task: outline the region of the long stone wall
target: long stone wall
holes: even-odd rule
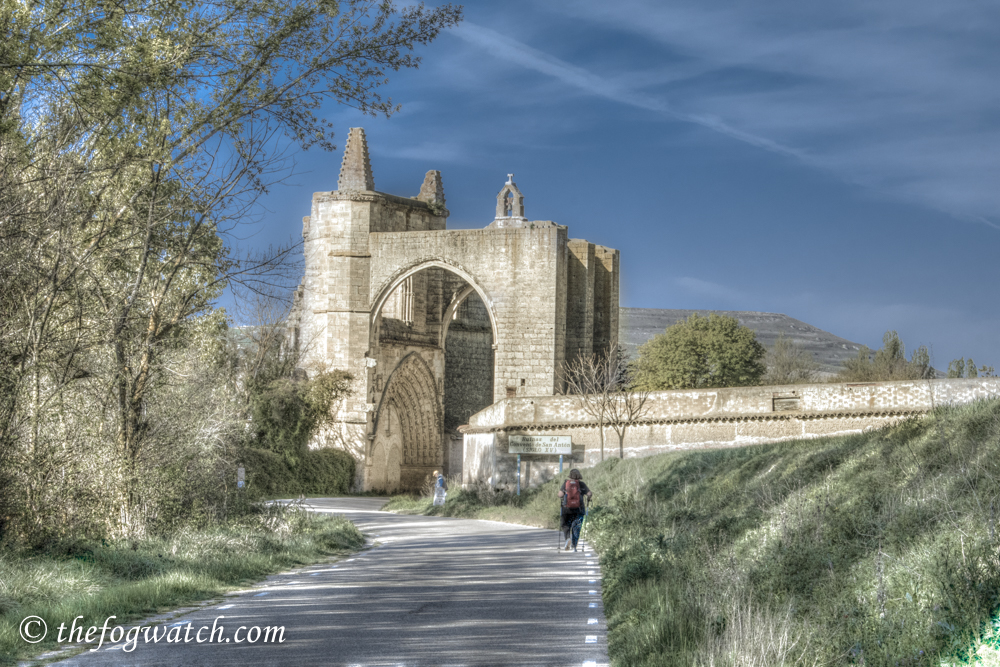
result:
[[[858,433],[926,413],[938,405],[967,403],[979,399],[1000,396],[1000,378],[986,378],[866,383],[820,384],[654,392],[649,396],[647,413],[625,432],[624,457],[646,456],[671,451],[742,446],[760,443]],[[516,456],[508,454],[508,435],[571,435],[574,453],[564,459],[565,466],[589,466],[601,461],[600,434],[594,418],[582,407],[580,396],[544,396],[505,399],[472,416],[462,430],[464,434],[464,481],[490,480],[497,485],[510,485],[516,477]],[[558,456],[523,455],[522,484],[537,484],[557,473]],[[605,458],[619,455],[618,437],[610,427],[605,427]]]

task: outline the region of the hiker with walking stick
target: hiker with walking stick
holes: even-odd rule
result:
[[[569,551],[571,545],[574,552],[576,551],[581,529],[586,513],[584,498],[589,500],[593,494],[582,480],[582,476],[578,469],[573,468],[570,472],[559,491],[559,496],[561,504],[561,550]]]

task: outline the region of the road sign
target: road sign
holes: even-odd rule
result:
[[[508,441],[510,454],[549,454],[556,455],[572,453],[572,447],[571,436],[538,436],[510,435]]]

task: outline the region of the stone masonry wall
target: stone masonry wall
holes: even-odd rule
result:
[[[1000,396],[1000,378],[985,378],[873,383],[820,384],[654,392],[649,397],[647,414],[627,430],[624,446],[625,457],[646,456],[669,451],[740,446],[770,442],[856,433],[921,415],[939,405],[967,403],[979,399]],[[467,466],[465,482],[493,477],[496,484],[509,484],[515,478],[515,456],[506,453],[509,434],[572,436],[573,454],[564,462],[568,465],[589,466],[601,461],[600,435],[593,418],[581,408],[579,396],[550,396],[517,398],[501,401],[473,416],[461,430],[466,434],[464,460],[481,462],[476,473]],[[522,456],[523,461],[532,461],[532,483],[543,481],[558,467],[558,456]],[[618,439],[612,428],[605,427],[605,458],[618,455]],[[483,461],[495,461],[495,468],[482,465]]]
[[[450,324],[447,334],[445,349],[444,414],[446,435],[465,423],[472,415],[493,403],[494,354],[492,347],[492,333],[485,307],[477,295],[471,294],[458,309],[456,319]]]
[[[516,396],[552,394],[557,389],[557,369],[564,353],[560,347],[565,341],[565,306],[565,287],[559,284],[560,275],[565,279],[564,267],[566,227],[546,227],[392,233],[374,233],[370,235],[370,301],[373,305],[398,277],[423,264],[456,269],[468,276],[484,293],[486,305],[493,315],[497,326],[496,373],[493,395],[495,400],[505,399],[510,388]]]

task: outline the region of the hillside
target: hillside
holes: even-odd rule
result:
[[[620,308],[619,338],[625,348],[634,356],[638,347],[655,335],[662,333],[667,327],[685,319],[694,313],[706,316],[711,313],[736,317],[740,323],[754,330],[759,341],[770,348],[782,333],[788,338],[808,351],[819,364],[821,372],[833,374],[839,371],[843,361],[856,356],[862,345],[840,337],[783,314],[748,311],[724,311],[665,309]]]

